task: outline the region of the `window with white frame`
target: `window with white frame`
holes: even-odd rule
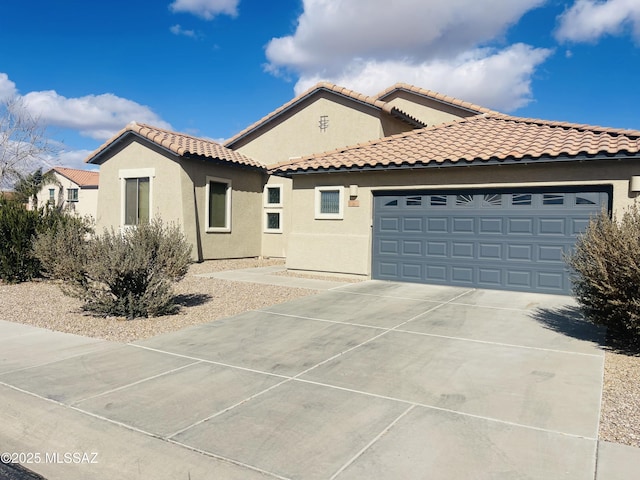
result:
[[[55,205],[55,188],[51,188],[47,190],[49,191],[49,196],[48,203],[51,205]]]
[[[264,231],[267,233],[282,233],[282,210],[274,209],[266,209],[264,213]]]
[[[231,232],[231,202],[232,184],[230,179],[214,177],[207,177],[206,192],[206,232]]]
[[[148,223],[152,216],[153,179],[155,176],[155,169],[151,168],[142,168],[140,169],[127,169],[119,170],[119,177],[121,181],[121,224],[126,227],[132,227],[144,223]]]
[[[135,178],[125,178],[125,225],[130,226],[138,225],[144,223],[148,223],[150,218],[150,181],[149,177],[139,177]]]
[[[283,184],[266,184],[264,190],[264,233],[282,233],[282,220],[283,192]]]
[[[344,187],[340,186],[324,187],[315,187],[315,219],[343,219],[344,215]]]
[[[264,193],[264,203],[265,207],[272,207],[270,208],[278,207],[282,207],[282,192],[283,184],[269,184],[265,186]]]
[[[67,201],[70,202],[77,202],[78,200],[78,189],[76,188],[71,188],[67,189]]]

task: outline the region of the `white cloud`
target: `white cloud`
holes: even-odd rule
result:
[[[238,15],[237,8],[240,0],[176,0],[168,7],[174,12],[184,12],[193,14],[207,20],[212,20],[216,15],[225,14],[234,17]]]
[[[198,34],[193,30],[188,30],[183,28],[180,24],[177,24],[170,27],[170,32],[175,35],[180,36],[180,35],[185,36],[192,38],[197,38]]]
[[[594,42],[604,35],[613,35],[620,34],[628,25],[632,28],[634,37],[640,42],[640,2],[636,0],[609,0],[605,1],[585,0],[577,0],[572,7],[559,16],[559,26],[556,32],[556,38],[560,41],[587,42]]]
[[[449,0],[395,0],[391,9],[388,0],[369,0],[363,10],[361,0],[303,0],[304,10],[293,35],[270,40],[266,52],[269,63],[265,68],[276,75],[291,72],[300,77],[295,89],[298,93],[319,80],[328,80],[364,93],[373,93],[399,81],[451,94],[495,108],[512,110],[527,103],[531,96],[530,81],[536,67],[550,55],[551,51],[523,45],[506,46],[501,50],[485,48],[493,41],[500,40],[507,30],[518,22],[525,13],[542,5],[546,0]]]
[[[83,161],[93,152],[90,150],[62,150],[54,157],[48,159],[47,164],[50,166],[58,166],[88,170],[97,170],[96,165],[87,164]]]
[[[551,50],[535,48],[522,44],[517,44],[497,52],[486,49],[478,49],[467,52],[449,60],[435,60],[414,64],[399,60],[371,61],[356,61],[337,76],[328,78],[321,75],[303,77],[296,85],[296,94],[301,93],[315,84],[323,80],[348,87],[362,93],[372,95],[398,82],[403,82],[423,87],[502,111],[512,111],[527,104],[531,99],[531,77],[536,67],[540,64],[551,54]]]
[[[98,95],[91,95],[75,98],[68,98],[60,95],[54,91],[36,91],[28,93],[22,97],[27,110],[43,124],[78,130],[82,135],[101,140],[105,140],[121,129],[127,124],[132,121],[151,124],[163,128],[172,128],[169,124],[165,122],[148,107],[110,93]]]
[[[6,73],[0,73],[0,102],[11,99],[16,96],[17,92],[15,83],[11,81]]]

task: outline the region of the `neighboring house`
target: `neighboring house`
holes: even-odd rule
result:
[[[38,208],[48,205],[56,206],[68,212],[72,212],[80,216],[90,216],[95,218],[97,213],[97,207],[99,176],[99,172],[59,167],[54,167],[48,173],[53,172],[57,183],[52,183],[44,184],[37,195],[38,201]]]
[[[87,160],[102,167],[97,223],[120,228],[155,215],[180,224],[195,247],[194,260],[260,255],[286,257],[288,269],[354,274],[377,279],[568,294],[571,285],[563,259],[590,218],[602,209],[619,213],[634,201],[640,189],[640,132],[513,117],[410,85],[398,84],[371,98],[323,82],[300,95],[227,141],[225,147],[210,141],[132,123]]]

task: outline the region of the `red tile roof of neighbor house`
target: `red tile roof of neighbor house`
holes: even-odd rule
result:
[[[241,131],[225,142],[225,146],[231,146],[240,139],[265,124],[274,119],[306,98],[319,91],[329,91],[358,102],[366,104],[372,107],[383,111],[388,114],[419,127],[426,125],[422,122],[379,98],[398,90],[405,90],[431,98],[435,100],[479,113],[491,112],[491,110],[441,94],[402,83],[398,83],[375,96],[368,96],[346,88],[327,82],[320,82],[251,125]]]
[[[99,183],[99,173],[94,171],[89,171],[85,170],[60,167],[55,167],[51,169],[56,172],[75,183],[81,187],[97,187]]]
[[[290,174],[341,169],[357,170],[365,168],[408,167],[447,163],[467,165],[490,161],[525,160],[531,159],[607,155],[636,155],[640,153],[640,131],[609,128],[515,117],[496,113],[492,113],[425,128],[323,153],[317,154],[293,161],[283,162],[270,168],[272,173]]]
[[[113,144],[119,140],[125,135],[131,132],[140,136],[180,156],[194,155],[230,163],[264,169],[265,167],[262,163],[223,146],[215,141],[196,137],[159,128],[139,123],[132,122],[119,132],[90,155],[85,161],[90,163],[106,151]]]

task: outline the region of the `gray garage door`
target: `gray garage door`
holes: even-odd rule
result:
[[[569,274],[562,255],[571,250],[578,234],[584,230],[591,216],[610,206],[610,188],[594,188],[577,190],[570,189],[526,191],[478,190],[431,192],[380,192],[375,194],[374,204],[373,251],[373,278],[387,280],[565,294],[571,292]]]

